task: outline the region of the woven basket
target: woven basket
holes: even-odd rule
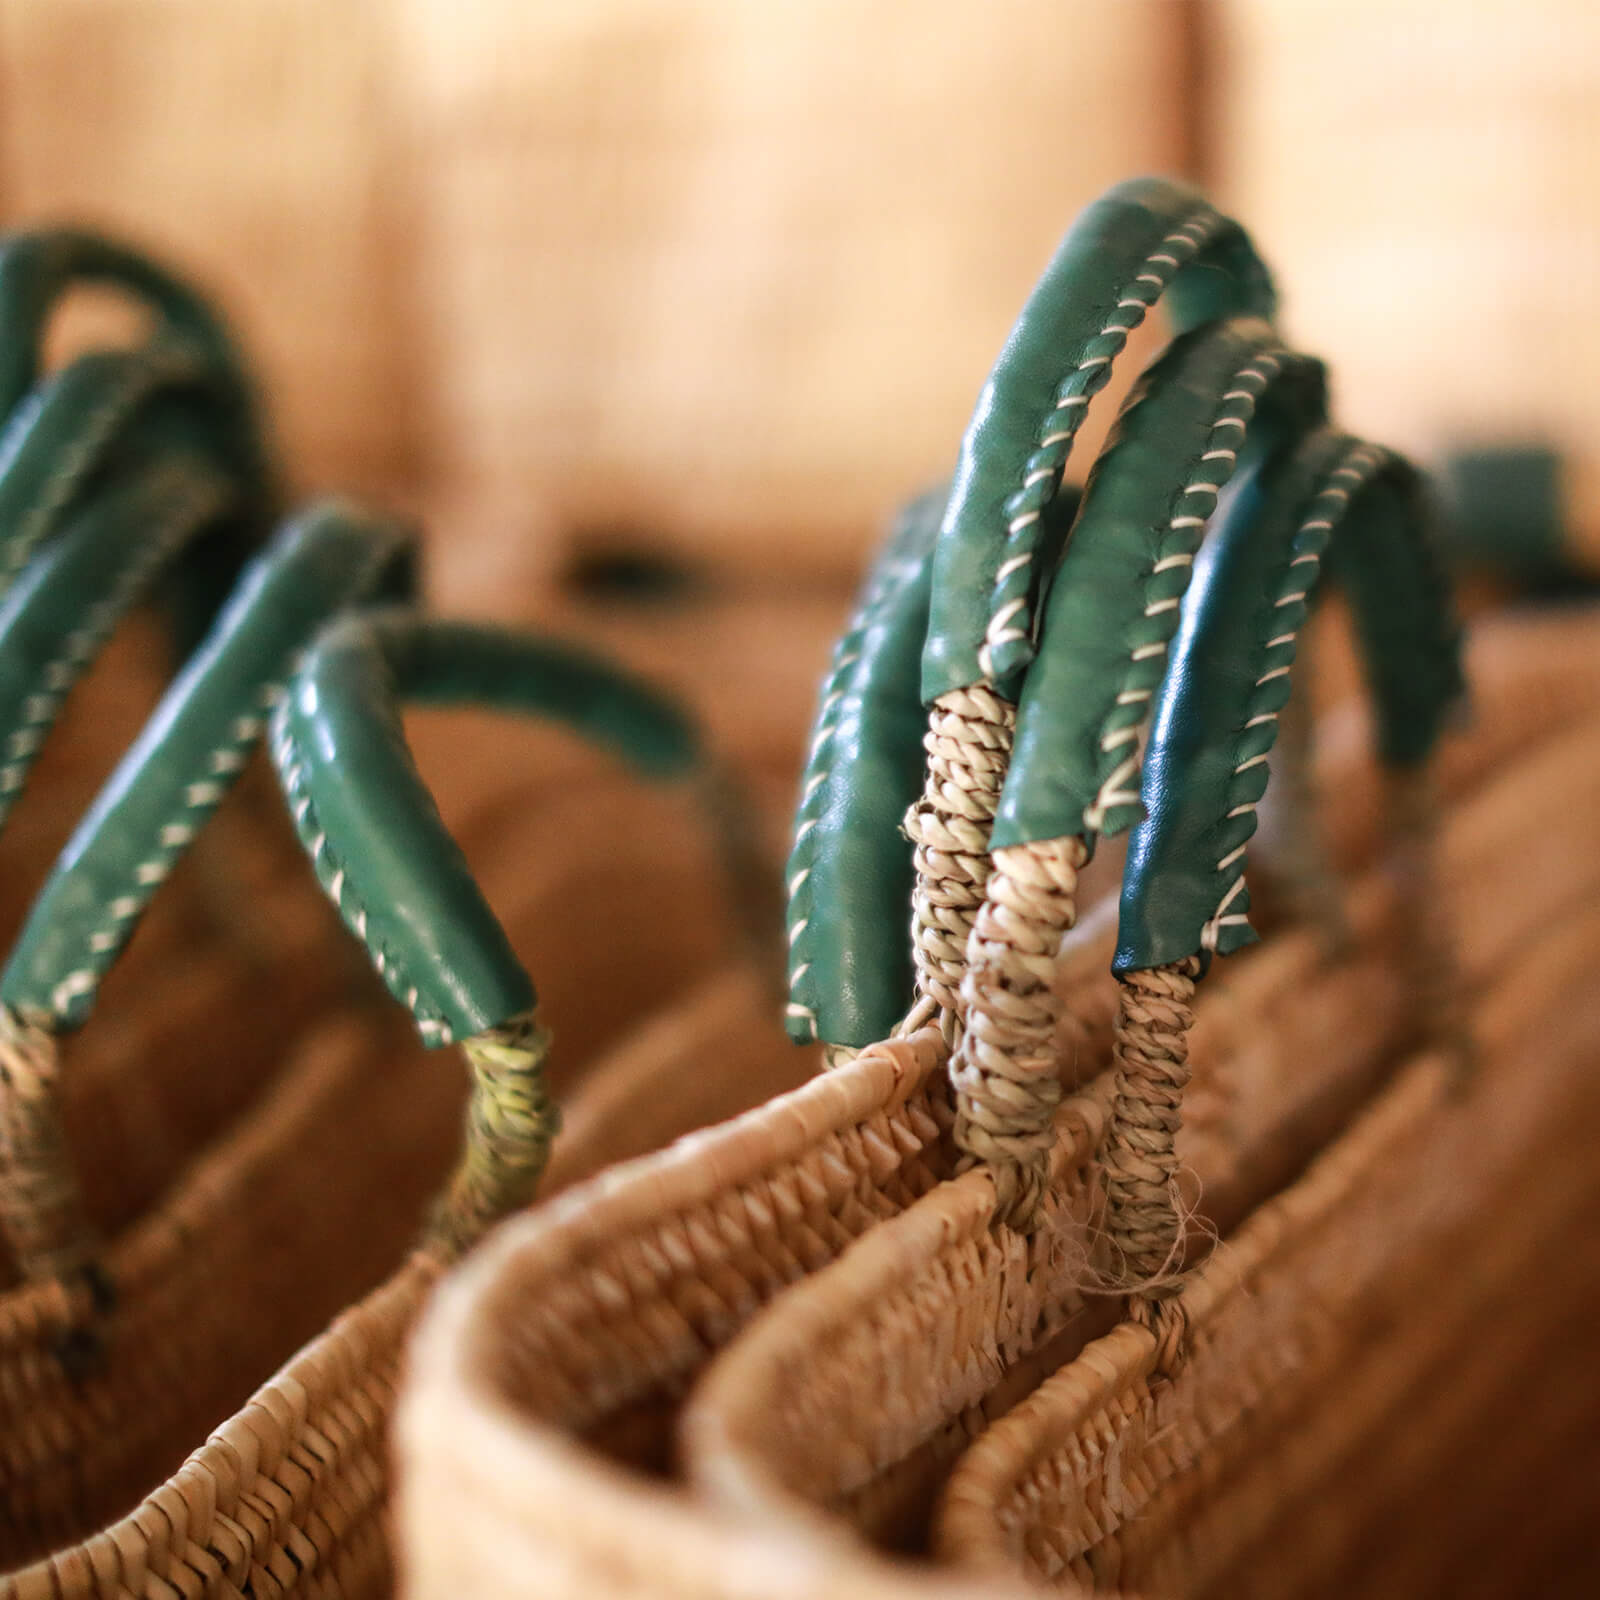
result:
[[[505,1594],[812,1594],[850,1583],[888,1582],[807,1506],[844,1508],[877,1532],[904,1538],[969,1431],[1005,1406],[1114,1315],[1108,1307],[1068,1320],[1071,1273],[1040,1250],[1045,1288],[959,1231],[964,1178],[908,1211],[905,1189],[926,1190],[951,1167],[936,1133],[945,1102],[928,1087],[943,1057],[931,1032],[879,1048],[762,1111],[626,1168],[503,1230],[440,1298],[414,1350],[412,1383],[400,1409],[401,1519],[411,1594],[470,1593],[475,1583]],[[1452,759],[1445,778],[1468,786],[1520,751],[1519,766],[1453,817],[1447,883],[1464,871],[1526,930],[1567,890],[1566,836],[1551,842],[1546,871],[1523,876],[1508,844],[1539,782],[1569,780],[1594,764],[1595,729],[1583,726],[1553,743],[1499,713],[1498,686],[1472,741],[1478,753]],[[1383,972],[1360,963],[1326,981],[1331,1006],[1320,1029],[1355,1033],[1334,1107],[1278,1085],[1276,1117],[1264,1114],[1235,1169],[1236,1207],[1283,1184],[1326,1137],[1340,1100],[1347,1116],[1383,1069]],[[720,1347],[722,1373],[758,1370],[745,1340],[793,1355],[781,1378],[772,1359],[760,1392],[724,1385],[753,1427],[773,1430],[758,1446],[747,1429],[716,1485],[746,1514],[754,1504],[773,1514],[756,1523],[638,1479],[672,1464],[670,1425],[681,1396]],[[860,1289],[884,1261],[931,1263],[901,1329],[942,1332],[893,1347],[873,1343],[896,1309],[824,1326],[805,1315],[832,1281]],[[1250,1028],[1249,984],[1305,1029],[1298,1047],[1287,1021],[1276,1062],[1319,1054],[1311,1012],[1297,1013],[1292,939],[1236,963],[1234,1020]],[[1092,1091],[1064,1110],[1057,1176],[1086,1160],[1100,1100]],[[1532,682],[1549,667],[1544,636],[1521,626],[1518,649],[1492,638],[1479,666],[1503,653]],[[1468,927],[1467,961],[1479,971],[1516,943],[1484,920]],[[1001,1367],[1030,1343],[1040,1354],[1009,1391],[994,1388]],[[1600,687],[1590,664],[1586,692],[1564,686],[1557,728]],[[1210,1028],[1228,1003],[1216,984],[1200,1003]],[[815,1273],[740,1333],[786,1280]],[[697,1423],[688,1445],[704,1476],[707,1435]],[[1282,1126],[1297,1100],[1310,1114],[1295,1138]],[[1251,1070],[1237,1082],[1241,1106],[1262,1081]],[[651,1529],[650,1538],[617,1540],[622,1527]],[[883,1225],[844,1251],[875,1214]],[[967,1318],[940,1318],[953,1303],[971,1308]],[[838,1348],[805,1339],[839,1330]],[[1363,1048],[1353,1016],[1378,1036]],[[872,1175],[872,1148],[891,1181]]]
[[[709,1497],[743,1513],[783,1518],[809,1506],[842,1514],[875,1539],[905,1548],[921,1544],[933,1490],[965,1443],[1116,1316],[1115,1301],[1092,1290],[1093,1212],[1110,1080],[1103,1077],[1058,1117],[1052,1210],[1032,1241],[993,1230],[994,1180],[981,1168],[944,1185],[764,1313],[710,1369],[684,1417],[681,1440],[689,1478]],[[1406,929],[1390,884],[1376,876],[1360,883],[1349,901],[1353,954],[1329,966],[1310,932],[1290,933],[1244,964],[1214,1001],[1202,990],[1180,1158],[1205,1202],[1206,1221],[1226,1232],[1287,1180],[1367,1099],[1414,1032],[1415,1018],[1403,982]],[[1600,721],[1590,718],[1544,741],[1452,806],[1440,842],[1441,868],[1462,911],[1456,935],[1466,985],[1483,991],[1537,935],[1554,910],[1600,891],[1600,856],[1583,849],[1600,806]],[[1542,793],[1571,795],[1572,813],[1512,853],[1505,848]],[[1109,963],[1110,937],[1100,940],[1100,962]]]
[[[36,1401],[38,1423],[86,1427],[112,1403],[140,1404],[116,1430],[119,1510],[157,1479],[149,1464],[187,1425],[191,1439],[215,1424],[220,1405],[237,1405],[250,1360],[266,1366],[337,1288],[295,1294],[295,1274],[338,1268],[345,1283],[371,1284],[403,1251],[427,1183],[447,1163],[459,1095],[398,1023],[380,1031],[347,1023],[327,1029],[290,1069],[247,1129],[198,1167],[175,1200],[123,1242],[112,1263],[138,1316],[123,1332],[145,1359],[127,1363],[119,1387],[75,1392],[60,1382]],[[440,1270],[436,1258],[416,1251],[392,1277],[303,1350],[129,1514],[89,1540],[0,1581],[0,1596],[315,1594],[375,1595],[387,1592],[390,1557],[384,1528],[385,1426],[404,1335]],[[815,1067],[810,1052],[796,1052],[770,1017],[770,996],[754,974],[730,969],[594,1068],[566,1111],[569,1130],[548,1173],[551,1190],[579,1180],[617,1157],[673,1138],[706,1117],[730,1115]],[[234,1316],[208,1315],[207,1283],[226,1282]],[[702,1062],[719,1051],[740,1071],[704,1074]],[[353,1162],[346,1128],[364,1126],[364,1159]],[[308,1262],[305,1244],[313,1233],[321,1260]]]
[[[1296,1184],[1254,1214],[1184,1290],[1192,1350],[1176,1374],[1158,1374],[1150,1333],[1127,1323],[1092,1345],[974,1445],[947,1486],[934,1539],[941,1556],[991,1572],[1022,1568],[1033,1577],[1157,1595],[1462,1592],[1440,1574],[1462,1566],[1450,1547],[1493,1519],[1498,1549],[1475,1543],[1476,1593],[1523,1593],[1529,1562],[1553,1531],[1548,1517],[1531,1540],[1515,1524],[1562,1474],[1593,1462],[1592,1441],[1573,1449],[1598,1410],[1591,1380],[1563,1393],[1565,1416],[1516,1419],[1507,1435],[1486,1428],[1484,1412],[1496,1397],[1545,1387],[1544,1359],[1572,1375],[1575,1334],[1600,1297],[1600,1256],[1572,1224],[1594,1203],[1600,1180],[1573,1132],[1593,1125],[1600,1098],[1590,1067],[1600,1038],[1600,996],[1586,979],[1600,945],[1600,916],[1580,899],[1521,947],[1476,1007],[1480,1073],[1463,1096],[1439,1059],[1418,1058]],[[1428,1516],[1402,1504],[1418,1483],[1438,1485]],[[1455,1392],[1458,1362],[1477,1344],[1481,1351],[1466,1392]],[[1509,1445],[1515,1464],[1474,1462]],[[1574,1528],[1570,1495],[1554,1524]]]
[[[0,1570],[45,1554],[125,1513],[305,1340],[380,1279],[404,1253],[457,1142],[462,1083],[397,1027],[330,917],[282,819],[282,801],[261,792],[279,815],[254,829],[247,796],[220,817],[218,847],[185,864],[192,892],[154,917],[108,985],[104,1014],[63,1052],[64,1116],[117,1301],[101,1362],[88,1375],[68,1376],[57,1347],[75,1312],[57,1287],[10,1287],[0,1299]],[[459,834],[520,943],[541,961],[552,1006],[592,991],[598,973],[615,989],[613,1005],[575,1029],[560,1081],[569,1082],[598,1044],[656,1005],[664,982],[685,991],[727,945],[728,903],[709,869],[703,824],[629,780],[551,757],[553,748],[535,737],[522,753],[496,729],[494,782],[461,760],[451,813],[467,809]],[[753,1034],[760,1011],[751,980],[729,977],[707,995],[722,1032],[748,1039],[751,1097],[787,1084],[804,1065],[773,1031],[763,1052]],[[745,1104],[737,1078],[681,1103],[663,1099],[661,1134],[641,1115],[631,1129],[639,1148]],[[214,868],[237,897],[215,910],[263,932],[221,941],[193,905],[217,886],[194,881]],[[582,809],[538,792],[504,803],[541,764],[567,777],[588,771]],[[336,1022],[330,1010],[356,987],[362,1006]],[[637,937],[617,932],[637,914],[652,924]],[[568,1172],[585,1160],[577,1142],[560,1163]],[[575,894],[590,914],[568,916]]]

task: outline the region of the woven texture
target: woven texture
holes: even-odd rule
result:
[[[506,1229],[442,1297],[421,1338],[401,1414],[402,1522],[412,1594],[445,1596],[488,1581],[502,1594],[811,1594],[891,1581],[892,1573],[841,1541],[837,1517],[895,1547],[919,1548],[938,1488],[965,1446],[1058,1366],[1115,1322],[1119,1302],[1094,1293],[1093,1195],[1082,1186],[1110,1087],[1103,1076],[1058,1113],[1050,1220],[1029,1241],[992,1235],[993,1187],[980,1170],[937,1185],[760,1310],[741,1273],[720,1270],[723,1255],[747,1236],[748,1214],[721,1220],[716,1272],[705,1272],[669,1231],[636,1254],[609,1254],[603,1216],[583,1217],[646,1184],[646,1165],[623,1171],[564,1216],[536,1215]],[[1347,910],[1358,954],[1328,967],[1315,934],[1289,934],[1230,964],[1202,993],[1181,1156],[1205,1178],[1206,1217],[1236,1238],[1215,1260],[1228,1262],[1251,1224],[1322,1182],[1316,1155],[1362,1172],[1377,1148],[1361,1130],[1426,1079],[1428,1107],[1409,1124],[1429,1136],[1448,1119],[1437,1062],[1407,1069],[1383,1090],[1413,1028],[1391,942],[1399,934],[1392,889],[1376,876],[1353,892]],[[1586,662],[1587,688],[1563,687],[1564,709],[1528,719],[1479,716],[1472,755],[1453,758],[1442,775],[1453,795],[1441,852],[1441,880],[1463,909],[1460,940],[1490,1074],[1514,1083],[1548,1019],[1551,1062],[1539,1125],[1553,1138],[1578,1048],[1600,1039],[1600,1017],[1548,1018],[1554,993],[1526,981],[1543,951],[1568,983],[1584,937],[1542,932],[1595,889],[1575,845],[1600,799],[1594,667]],[[709,1356],[716,1357],[685,1412],[680,1447],[701,1497],[688,1501],[617,1467],[668,1468],[667,1434],[677,1398]],[[1470,1144],[1448,1145],[1463,1217],[1508,1191],[1469,1180]],[[674,1185],[695,1156],[733,1186],[720,1132],[669,1157]],[[1500,658],[1528,682],[1549,668],[1537,627]],[[1346,768],[1358,822],[1341,828],[1341,856],[1371,852],[1372,828],[1359,824],[1365,780]],[[1577,1305],[1557,1293],[1530,1345],[1555,1348]],[[1524,827],[1551,785],[1572,798],[1565,826]],[[581,1288],[560,1313],[572,1272],[592,1262],[607,1272],[606,1297]],[[875,1058],[871,1052],[793,1098],[837,1092]],[[1385,1161],[1389,1215],[1403,1202],[1405,1165]],[[1411,1483],[1449,1458],[1443,1432],[1437,1455],[1417,1446]],[[1557,1213],[1584,1192],[1553,1183],[1538,1199]],[[688,1273],[671,1306],[638,1290]],[[1301,1314],[1339,1323],[1339,1299],[1323,1295]],[[1339,1390],[1319,1368],[1317,1402],[1337,1414]],[[1011,1592],[992,1561],[980,1578],[987,1594]],[[892,1579],[906,1595],[933,1581],[920,1572]],[[1331,1567],[1349,1553],[1336,1531],[1324,1551]],[[1423,1562],[1419,1529],[1396,1566]],[[1516,704],[1490,684],[1480,707]],[[651,1191],[671,1217],[674,1192],[655,1182]],[[1041,1572],[1006,1554],[1017,1581]],[[1107,939],[1087,915],[1079,937]],[[1138,1328],[1111,1335],[1153,1346]],[[1383,1282],[1409,1297],[1404,1275]],[[1353,1143],[1337,1137],[1355,1116]]]
[[[1321,1593],[1344,1547],[1396,1492],[1392,1466],[1372,1480],[1359,1466],[1363,1442],[1398,1444],[1413,1474],[1454,1460],[1448,1408],[1424,1398],[1471,1332],[1504,1320],[1521,1348],[1559,1345],[1595,1279],[1579,1276],[1563,1291],[1528,1281],[1600,1189],[1591,1167],[1571,1159],[1555,1132],[1570,1118],[1592,1119],[1600,1101],[1586,1068],[1600,1034],[1600,1000],[1582,978],[1600,945],[1600,917],[1588,909],[1519,953],[1475,1011],[1483,1068],[1467,1096],[1452,1095],[1449,1069],[1438,1058],[1419,1059],[1297,1183],[1255,1215],[1183,1292],[1192,1355],[1176,1378],[1156,1376],[1156,1340],[1132,1322],[1095,1343],[975,1446],[948,1487],[935,1541],[947,1557],[988,1567],[1023,1566],[1038,1577],[1164,1595]],[[1317,1546],[1284,1537],[1307,1509]],[[1346,1576],[1362,1594],[1415,1591],[1374,1587],[1357,1566]],[[1414,1411],[1431,1412],[1429,1436],[1416,1441]],[[1471,1527],[1463,1506],[1444,1527]]]
[[[46,1527],[59,1539],[82,1528],[81,1476],[105,1480],[96,1515],[103,1520],[144,1496],[134,1510],[80,1546],[0,1581],[0,1597],[121,1597],[171,1592],[219,1597],[239,1594],[381,1596],[391,1587],[391,1555],[384,1525],[388,1453],[387,1420],[405,1337],[441,1268],[420,1251],[246,1400],[249,1377],[330,1313],[329,1299],[372,1282],[399,1256],[457,1138],[459,1087],[433,1058],[406,1051],[397,1035],[380,1043],[349,1027],[288,1076],[243,1141],[217,1152],[174,1207],[148,1224],[113,1264],[134,1315],[118,1331],[145,1358],[77,1391],[59,1377],[7,1435],[8,1467],[30,1448],[56,1461],[53,1476],[34,1458],[0,1487],[22,1549]],[[813,1054],[794,1051],[771,1018],[770,997],[751,974],[729,971],[652,1025],[642,1041],[597,1064],[570,1106],[569,1131],[549,1172],[549,1193],[603,1167],[621,1152],[609,1115],[626,1106],[637,1113],[623,1138],[640,1149],[669,1140],[707,1117],[728,1116],[817,1066]],[[352,1161],[342,1128],[381,1082],[389,1110],[369,1135],[365,1161]],[[35,1340],[17,1359],[25,1372],[48,1370],[49,1303],[18,1308]],[[329,1284],[315,1296],[296,1289],[308,1266],[303,1239],[310,1224],[327,1231],[320,1262]],[[183,1463],[159,1453],[197,1437],[242,1403]],[[71,1460],[60,1456],[61,1430],[71,1427],[86,1441]],[[701,1063],[720,1050],[738,1070],[704,1075]],[[431,1124],[433,1151],[422,1161],[419,1134]],[[95,1425],[112,1408],[124,1420],[112,1431]],[[384,1206],[372,1206],[385,1154]],[[227,1282],[229,1296],[207,1295],[214,1282]],[[329,1260],[333,1245],[355,1260]]]

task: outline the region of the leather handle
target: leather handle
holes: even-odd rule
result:
[[[99,652],[114,627],[158,573],[186,545],[237,507],[231,481],[206,460],[172,453],[104,483],[83,497],[63,528],[0,597],[0,827],[21,794],[32,765],[68,694]],[[0,503],[5,499],[5,475],[0,472]]]
[[[1270,316],[1275,306],[1271,279],[1242,229],[1185,185],[1146,177],[1118,185],[1084,211],[1063,240],[1030,297],[988,379],[965,435],[935,563],[930,622],[922,669],[922,699],[929,704],[949,691],[986,681],[1014,700],[1018,677],[1033,658],[1037,604],[1048,573],[1037,547],[1048,507],[1060,490],[1063,470],[1093,396],[1104,387],[1129,335],[1164,296],[1178,332],[1232,315]]]
[[[401,700],[473,704],[558,720],[613,750],[647,778],[670,779],[703,773],[706,763],[695,727],[672,702],[620,670],[578,648],[492,627],[426,621],[406,612],[355,616],[337,622],[317,641],[275,718],[272,750],[303,842],[324,888],[396,997],[408,1007],[430,1046],[476,1037],[532,1012],[535,989],[442,821],[409,751],[398,711]]]
[[[1272,426],[1298,433],[1321,422],[1326,401],[1321,364],[1286,350],[1266,323],[1238,318],[1179,338],[1145,376],[1123,413],[1093,478],[1050,591],[1041,649],[1022,687],[1012,762],[1002,791],[993,836],[995,849],[1078,834],[1090,838],[1123,830],[1143,813],[1138,788],[1139,755],[1200,540],[1249,440]]]
[[[16,579],[36,550],[52,536],[85,488],[119,451],[124,458],[146,452],[155,441],[148,410],[155,402],[188,402],[196,412],[221,404],[224,397],[199,348],[168,338],[135,351],[98,351],[85,354],[41,382],[0,426],[0,592]],[[203,437],[184,440],[169,426],[172,444],[204,445]],[[132,434],[145,450],[134,449]]]
[[[1158,697],[1145,759],[1143,793],[1148,815],[1133,831],[1123,880],[1120,930],[1114,969],[1120,974],[1229,951],[1252,940],[1244,865],[1282,709],[1288,701],[1297,637],[1325,566],[1349,597],[1372,691],[1378,758],[1393,768],[1416,767],[1430,755],[1450,709],[1464,689],[1459,634],[1441,561],[1431,539],[1420,478],[1412,467],[1389,450],[1322,430],[1252,469],[1196,562],[1187,618]]]
[[[45,332],[56,305],[76,283],[96,283],[123,291],[155,313],[158,343],[170,337],[200,352],[222,391],[214,422],[224,458],[235,467],[244,493],[273,508],[278,503],[269,445],[252,382],[229,327],[201,293],[178,274],[127,246],[92,231],[65,228],[32,231],[6,237],[0,244],[0,420],[7,419],[40,380]]]
[[[924,721],[918,695],[921,650],[926,633],[933,549],[948,493],[943,486],[912,502],[900,512],[862,587],[855,610],[836,645],[822,689],[796,815],[793,846],[785,871],[789,952],[788,1034],[799,1044],[815,1040],[857,1048],[887,1036],[912,1003],[913,973],[905,926],[914,877],[911,848],[899,825],[922,785]]]
[[[158,886],[230,787],[279,699],[295,658],[322,623],[343,607],[375,596],[409,594],[414,577],[412,541],[394,526],[334,501],[315,507],[287,524],[245,571],[233,595],[79,825],[33,906],[15,950],[0,979],[0,1001],[29,1022],[55,1030],[80,1025],[89,1014],[99,982],[125,944]]]
[[[793,1040],[857,1048],[889,1036],[911,1005],[915,977],[904,924],[915,878],[912,850],[901,823],[922,788],[925,722],[918,699],[921,652],[926,635],[935,546],[948,496],[948,485],[924,494],[901,510],[860,591],[855,610],[837,644],[822,688],[795,820],[794,843],[787,866],[789,961],[788,1031]],[[1053,566],[1078,505],[1078,492],[1069,486],[1053,502],[1041,542],[1041,562]]]

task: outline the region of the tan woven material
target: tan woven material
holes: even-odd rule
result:
[[[1476,1011],[1483,1076],[1463,1099],[1444,1057],[1421,1057],[1298,1182],[1254,1215],[1183,1291],[1191,1358],[1176,1377],[1159,1378],[1157,1340],[1132,1321],[1094,1344],[975,1444],[947,1487],[935,1538],[942,1553],[963,1563],[1162,1595],[1318,1593],[1327,1559],[1383,1501],[1384,1488],[1345,1474],[1361,1440],[1409,1443],[1420,1385],[1446,1376],[1444,1361],[1465,1330],[1513,1309],[1518,1336],[1557,1344],[1574,1302],[1594,1304],[1600,1280],[1507,1302],[1504,1283],[1522,1281],[1600,1191],[1592,1163],[1549,1158],[1565,1145],[1560,1129],[1593,1121],[1600,1099],[1589,1065],[1600,1038],[1600,992],[1584,980],[1600,947],[1600,914],[1588,906],[1523,949]],[[1319,1563],[1297,1534],[1297,1509],[1322,1496],[1337,1503],[1340,1529]],[[1448,1431],[1434,1426],[1409,1468],[1453,1464]],[[1377,1594],[1353,1572],[1355,1591]]]
[[[378,1596],[388,1591],[391,1559],[384,1524],[388,1411],[405,1335],[439,1270],[438,1256],[416,1252],[397,1275],[305,1348],[180,1466],[181,1450],[245,1400],[251,1380],[330,1315],[345,1284],[369,1285],[399,1257],[454,1141],[460,1088],[396,1021],[392,1036],[378,1042],[347,1026],[283,1081],[268,1109],[235,1148],[220,1149],[175,1202],[109,1258],[132,1315],[116,1331],[145,1360],[115,1365],[76,1390],[62,1376],[30,1397],[49,1430],[8,1422],[0,1503],[7,1507],[4,1553],[13,1561],[42,1535],[64,1540],[82,1529],[82,1478],[107,1477],[97,1516],[136,1509],[85,1543],[0,1582],[0,1596],[105,1597],[158,1592],[163,1582],[194,1596],[254,1593]],[[816,1063],[784,1040],[759,977],[729,971],[585,1078],[549,1176],[552,1191],[607,1165],[623,1140],[645,1149],[685,1132],[704,1117],[740,1110],[769,1086]],[[39,1367],[61,1307],[35,1290],[28,1303],[6,1307],[33,1335],[27,1370]],[[380,1088],[385,1114],[363,1133],[363,1160],[354,1162],[344,1132]],[[86,1432],[74,1455],[62,1454],[56,1417]],[[299,1235],[313,1224],[327,1260],[308,1262]],[[94,1428],[93,1418],[126,1409],[126,1420],[111,1432]],[[637,1114],[621,1131],[607,1119],[624,1106]],[[313,1296],[308,1267],[329,1279]]]
[[[989,836],[1010,755],[1016,708],[982,685],[949,692],[934,702],[925,739],[927,770],[924,793],[907,814],[904,827],[914,846],[916,881],[913,903],[912,936],[919,997],[934,1003],[947,1041],[954,1044],[960,1008],[959,994],[968,959],[968,942],[990,872]]]
[[[1050,1121],[1063,1089],[1057,1038],[1063,1011],[1054,981],[1063,938],[1077,917],[1078,874],[1089,856],[1084,840],[1074,837],[1037,846],[996,850],[967,948],[968,967],[960,990],[964,1028],[950,1068],[956,1095],[955,1142],[966,1155],[994,1167],[998,1202],[1006,1218],[1020,1222],[1033,1218],[1045,1188],[1052,1142]]]
[[[1108,1216],[1092,1206],[1085,1226],[1080,1174],[1096,1152],[1082,1147],[1086,1128],[1104,1129],[1117,1084],[1108,1076],[1057,1130],[1053,1171],[1074,1181],[1038,1223],[1044,1237],[1030,1245],[993,1226],[997,1202],[992,1179],[977,1171],[941,1188],[764,1314],[713,1366],[685,1413],[683,1450],[689,1475],[714,1498],[781,1520],[818,1508],[844,1516],[877,1539],[914,1546],[922,1536],[933,1490],[964,1443],[1117,1310],[1108,1292],[1128,1286]],[[1372,1091],[1418,1031],[1404,968],[1408,937],[1395,882],[1375,874],[1350,899],[1351,954],[1329,967],[1320,930],[1299,930],[1222,964],[1198,1002],[1186,1120],[1175,1150],[1185,1212],[1201,1207],[1194,1243],[1284,1185]],[[1460,941],[1470,988],[1483,987],[1539,931],[1554,909],[1600,891],[1600,856],[1586,848],[1590,816],[1600,813],[1600,721],[1592,716],[1458,800],[1441,838],[1443,873],[1465,910]],[[1166,1237],[1135,1270],[1175,1292],[1189,1241]],[[1522,822],[1543,792],[1573,797],[1565,822],[1524,840]],[[1169,1211],[1170,1153],[1154,1210]],[[1095,965],[1110,959],[1110,931],[1100,933]],[[1493,741],[1500,733],[1486,724],[1474,736]],[[1089,1068],[1109,1062],[1109,1041]]]

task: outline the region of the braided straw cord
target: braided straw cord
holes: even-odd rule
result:
[[[1054,1583],[1075,1580],[1154,1594],[1453,1593],[1420,1575],[1437,1571],[1459,1529],[1477,1533],[1485,1507],[1502,1538],[1536,1474],[1490,1477],[1491,1498],[1462,1499],[1463,1478],[1478,1462],[1500,1463],[1519,1428],[1476,1427],[1473,1449],[1435,1419],[1458,1393],[1466,1354],[1483,1356],[1520,1397],[1523,1418],[1549,1386],[1549,1370],[1518,1358],[1517,1332],[1537,1329],[1534,1342],[1586,1351],[1596,1278],[1562,1269],[1600,1257],[1575,1253],[1572,1222],[1592,1212],[1597,1180],[1581,1132],[1592,1124],[1598,1094],[1585,1068],[1600,1030],[1600,1000],[1582,976],[1593,966],[1600,916],[1589,906],[1551,928],[1475,994],[1486,1069],[1472,1096],[1448,1105],[1449,1065],[1435,1054],[1414,1059],[1294,1184],[1263,1206],[1188,1283],[1193,1356],[1174,1381],[1164,1379],[1149,1330],[1128,1324],[1089,1349],[978,1441],[950,1481],[933,1544],[943,1557],[996,1572],[1020,1566]],[[1411,1582],[1368,1586],[1369,1563],[1397,1547],[1360,1535],[1377,1513],[1412,1564]],[[1418,1519],[1418,1488],[1435,1483],[1445,1516]],[[1508,1343],[1505,1307],[1522,1308]],[[1572,1412],[1574,1395],[1557,1391],[1561,1411]],[[1480,1592],[1523,1592],[1517,1582]]]
[[[990,870],[989,839],[1014,736],[1015,707],[988,687],[977,685],[945,693],[934,702],[924,743],[928,758],[925,792],[908,813],[903,828],[913,844],[916,875],[912,931],[919,997],[935,1003],[946,1042],[954,1045],[959,1033],[960,991],[970,933],[982,902]]]
[[[992,871],[968,942],[967,967],[960,989],[964,1029],[952,1060],[951,1075],[957,1098],[956,1143],[970,1160],[990,1166],[995,1185],[998,1215],[1021,1231],[1031,1229],[1046,1185],[1053,1137],[1052,1119],[1062,1093],[1058,1028],[1063,1005],[1054,985],[1062,940],[1076,918],[1078,874],[1087,859],[1087,846],[1077,835],[994,851]]]
[[[86,1214],[61,1119],[59,1054],[55,1037],[48,1029],[25,1020],[6,1007],[0,1007],[0,1224],[24,1278],[36,1281],[65,1281],[88,1267],[97,1242]]]
[[[550,1148],[561,1119],[544,1083],[544,1064],[550,1049],[550,1036],[531,1011],[464,1041],[462,1048],[472,1070],[472,1091],[468,1107],[462,1158],[430,1225],[429,1237],[450,1259],[461,1254],[494,1222],[531,1201],[549,1157]]]
[[[1136,1320],[1156,1321],[1158,1304],[1171,1301],[1180,1291],[1186,1228],[1178,1190],[1177,1134],[1182,1122],[1182,1096],[1190,1076],[1188,1035],[1194,1024],[1194,996],[1201,961],[1192,956],[1167,965],[1130,972],[1123,980],[1114,1059],[1112,1122],[1103,1157],[1106,1191],[1105,1223],[1112,1283],[1136,1297],[1131,1313]],[[1163,1324],[1174,1342],[1182,1338],[1174,1318]],[[1177,1355],[1175,1342],[1162,1353],[1169,1360]]]

